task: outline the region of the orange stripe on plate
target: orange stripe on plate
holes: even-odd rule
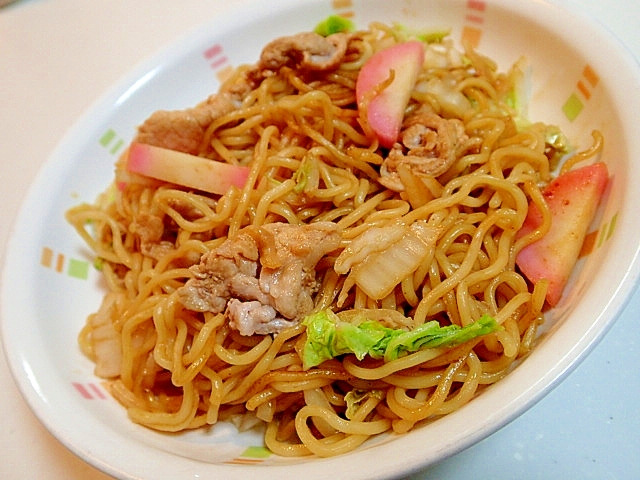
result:
[[[333,0],[332,5],[334,9],[350,8],[352,5],[352,1],[350,0]]]
[[[587,234],[583,243],[581,250],[579,254],[579,258],[589,255],[593,250],[597,240],[599,232],[597,230]]]
[[[40,264],[48,268],[51,268],[53,260],[53,252],[50,248],[46,247],[43,247],[41,255]]]
[[[462,32],[462,44],[468,44],[472,47],[476,49],[479,45],[482,34],[482,30],[473,27],[465,26]]]
[[[599,78],[595,71],[588,65],[586,65],[583,71],[583,75],[588,82],[594,87],[599,83]]]
[[[577,87],[578,89],[583,95],[587,100],[591,97],[591,93],[590,92],[583,82],[581,80],[577,82]]]
[[[60,273],[61,272],[63,271],[64,264],[65,258],[63,254],[58,254],[57,257],[56,261],[55,270]]]

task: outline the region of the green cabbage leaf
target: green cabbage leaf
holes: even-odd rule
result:
[[[483,335],[494,332],[501,328],[491,316],[485,315],[475,322],[463,327],[456,325],[442,326],[435,320],[423,324],[412,330],[388,328],[378,321],[366,320],[356,324],[343,321],[331,310],[323,310],[309,315],[302,321],[306,328],[307,337],[303,350],[303,365],[305,369],[319,365],[325,361],[344,354],[354,354],[360,361],[367,355],[376,359],[383,359],[388,362],[409,353],[424,349],[455,346]]]

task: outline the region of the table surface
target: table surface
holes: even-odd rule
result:
[[[0,9],[0,176],[4,186],[1,190],[0,252],[4,252],[16,216],[24,195],[39,168],[67,130],[101,94],[139,62],[212,17],[249,0],[121,0],[110,2],[78,0],[22,0]],[[605,479],[640,478],[640,378],[637,367],[640,363],[640,294],[636,294],[622,315],[585,361],[548,395],[531,409],[493,435],[453,457],[411,476],[411,480],[484,478],[519,479]],[[42,426],[29,409],[13,382],[4,355],[0,354],[0,478],[87,480],[104,480],[108,477],[73,455]],[[637,28],[640,5],[636,0],[565,0],[582,6],[586,13],[598,19],[640,59],[640,32]]]

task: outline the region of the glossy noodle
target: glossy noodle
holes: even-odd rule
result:
[[[101,308],[90,316],[78,339],[82,349],[96,364],[96,374],[108,380],[109,389],[135,422],[160,431],[177,432],[231,420],[241,430],[266,424],[265,444],[274,454],[336,456],[354,449],[371,437],[386,432],[402,433],[458,409],[508,373],[534,347],[545,304],[546,282],[532,286],[515,268],[516,253],[549,229],[549,214],[539,188],[550,181],[563,151],[548,140],[555,127],[525,121],[512,99],[523,74],[520,63],[501,74],[492,61],[469,48],[459,52],[447,37],[426,47],[426,59],[405,114],[404,135],[392,149],[381,148],[367,120],[367,102],[357,105],[355,87],[359,69],[374,52],[407,39],[400,30],[374,23],[367,30],[340,34],[345,49],[333,65],[307,65],[299,50],[275,48],[287,58],[240,67],[206,103],[214,106],[204,114],[201,106],[182,112],[156,112],[141,126],[136,141],[248,168],[246,184],[213,194],[131,173],[119,161],[113,186],[94,203],[72,208],[66,216],[94,252],[107,289]],[[332,311],[340,321],[359,325],[365,317],[387,328],[408,332],[434,320],[441,326],[470,326],[486,315],[494,319],[499,328],[457,344],[406,351],[390,359],[341,354],[308,368],[303,361],[309,314]],[[543,211],[544,224],[529,236],[517,236],[532,201]],[[420,164],[413,147],[427,150],[426,159],[449,163],[434,175]],[[235,271],[233,279],[207,269],[225,264]],[[268,317],[266,323],[242,323],[258,311]],[[417,133],[424,144],[415,147]],[[256,294],[241,293],[255,287]]]

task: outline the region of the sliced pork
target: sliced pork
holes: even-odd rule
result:
[[[195,155],[199,153],[201,145],[205,137],[206,129],[213,121],[238,108],[239,100],[233,94],[225,93],[211,95],[207,100],[194,107],[181,110],[160,110],[155,112],[139,126],[136,141],[139,142]]]
[[[218,313],[225,312],[232,327],[244,335],[276,333],[284,328],[297,323],[313,309],[313,296],[318,287],[315,268],[321,258],[339,246],[341,237],[336,224],[329,222],[319,222],[308,225],[294,225],[283,223],[268,224],[259,227],[251,226],[243,228],[236,237],[227,240],[217,248],[203,255],[199,264],[191,268],[194,275],[178,292],[182,304],[189,310]]]
[[[381,184],[394,191],[404,191],[404,186],[397,173],[399,165],[406,164],[416,176],[431,176],[436,177],[443,174],[456,162],[458,147],[468,139],[463,122],[456,118],[448,119],[442,117],[429,109],[421,109],[405,120],[400,136],[400,142],[396,143],[381,166],[381,176],[379,180]]]

